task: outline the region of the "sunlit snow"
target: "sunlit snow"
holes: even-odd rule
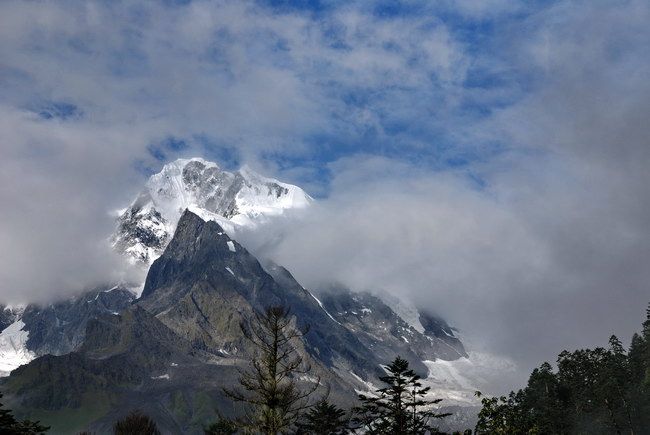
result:
[[[418,309],[414,306],[394,296],[387,293],[382,293],[380,297],[384,303],[390,307],[398,316],[420,333],[424,333],[425,329],[421,323],[419,317],[420,317]]]
[[[495,373],[508,374],[514,373],[516,369],[515,365],[510,361],[490,354],[475,352],[469,352],[469,358],[464,357],[453,361],[438,360],[434,361],[423,361],[429,371],[428,377],[422,381],[423,385],[430,387],[429,398],[441,398],[445,406],[453,405],[466,406],[480,406],[480,401],[475,395],[476,390],[485,393],[489,393],[489,386],[494,384],[494,379],[490,379]]]
[[[171,377],[167,374],[166,374],[159,376],[155,377],[151,377],[151,379],[160,379],[169,380],[170,378]]]
[[[246,166],[235,172],[222,171],[217,164],[200,158],[180,159],[165,165],[160,172],[151,176],[145,185],[145,190],[131,205],[141,219],[137,220],[137,227],[152,233],[165,244],[170,238],[183,211],[187,209],[196,214],[204,220],[216,221],[230,237],[234,237],[238,228],[254,226],[266,221],[269,217],[281,215],[288,209],[298,209],[307,207],[313,199],[298,187],[259,175]],[[128,242],[124,251],[134,263],[143,261],[149,265],[163,253],[161,249],[148,246],[142,240],[136,239]],[[189,182],[183,172],[189,163],[203,165],[203,171],[198,176],[198,180],[192,177]],[[114,242],[116,247],[120,239],[119,235]],[[129,209],[125,209],[120,215],[128,213]],[[209,177],[205,171],[212,171]]]
[[[0,376],[7,376],[11,371],[24,364],[26,364],[35,358],[35,354],[27,349],[26,345],[29,335],[27,331],[21,330],[25,325],[22,320],[18,320],[3,330],[0,334]]]

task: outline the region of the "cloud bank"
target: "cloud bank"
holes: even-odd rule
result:
[[[565,349],[603,344],[612,332],[626,340],[640,323],[649,295],[650,149],[650,83],[650,6],[645,1],[541,2],[403,2],[398,4],[323,2],[311,9],[251,2],[5,2],[0,7],[0,277],[0,299],[10,302],[43,301],[75,292],[92,283],[112,279],[124,268],[105,246],[114,224],[109,212],[128,204],[149,174],[173,158],[200,155],[232,168],[246,161],[262,173],[301,185],[320,200],[303,220],[274,224],[274,238],[246,234],[248,247],[287,266],[304,284],[315,287],[333,279],[356,288],[385,289],[431,307],[486,347],[533,366]]]

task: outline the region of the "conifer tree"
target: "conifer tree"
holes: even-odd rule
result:
[[[115,423],[113,427],[113,431],[114,435],[160,435],[160,433],[155,422],[148,416],[138,410],[134,410],[129,414]]]
[[[635,433],[640,433],[650,426],[650,303],[646,312],[646,318],[642,325],[642,332],[633,336],[628,354],[628,360],[631,379],[630,394],[630,404],[633,426],[638,431]]]
[[[433,419],[446,417],[451,414],[437,414],[430,407],[439,403],[442,399],[425,400],[424,397],[431,387],[423,387],[420,381],[421,377],[411,370],[407,361],[398,356],[386,369],[390,374],[379,379],[389,386],[377,390],[377,396],[358,395],[362,405],[353,409],[355,415],[353,421],[364,434],[414,434],[439,433],[430,424]]]
[[[297,425],[297,434],[304,435],[341,435],[349,433],[349,422],[345,411],[330,403],[325,398],[318,402],[306,412],[302,419]]]
[[[626,354],[620,341],[616,336],[611,336],[608,348],[582,349],[571,352],[565,351],[559,355],[557,372],[553,373],[551,366],[546,363],[532,373],[527,387],[507,397],[497,398],[484,398],[475,433],[479,435],[496,434],[617,434],[638,435],[647,433],[650,426],[650,307],[646,313],[641,334],[634,334],[629,352]]]
[[[0,434],[7,435],[37,435],[46,433],[50,428],[40,424],[40,422],[27,420],[20,421],[16,419],[11,410],[7,409],[2,409],[3,407],[2,403],[0,403]],[[0,399],[4,396],[0,391]]]
[[[234,435],[237,431],[237,427],[230,419],[220,418],[219,420],[209,425],[204,427],[204,435]]]
[[[632,413],[630,405],[630,388],[632,384],[632,380],[627,356],[619,339],[613,334],[609,340],[609,346],[606,352],[600,368],[600,379],[597,386],[597,394],[600,400],[604,403],[609,415],[610,426],[618,433],[623,433],[634,434],[632,419]]]
[[[649,362],[645,357],[646,350],[648,345],[644,339],[640,334],[635,333],[632,338],[628,354],[628,365],[630,373],[630,385],[628,389],[628,393],[630,398],[630,409],[633,429],[639,429],[650,425],[647,410],[650,406],[648,397],[645,393],[643,383],[645,368]]]
[[[567,402],[565,397],[560,396],[561,387],[552,367],[548,362],[544,362],[539,368],[533,370],[531,374],[524,394],[514,395],[511,402],[515,404],[518,409],[528,409],[530,411],[521,416],[526,418],[527,422],[519,421],[517,425],[523,424],[535,427],[538,432],[543,433],[550,433],[561,434],[566,432],[567,421],[563,411],[567,406]]]
[[[532,429],[531,433],[535,433],[536,429],[525,417],[521,411],[522,408],[519,403],[522,395],[511,392],[509,396],[493,397],[483,397],[481,400],[482,408],[478,416],[478,420],[474,432],[475,435],[511,435],[528,432],[528,428]],[[483,396],[478,390],[475,394],[479,399]]]
[[[252,360],[250,370],[240,372],[239,387],[223,390],[226,395],[236,402],[242,402],[248,405],[247,414],[237,422],[245,430],[274,435],[287,432],[298,419],[301,413],[310,406],[307,399],[318,387],[321,379],[317,378],[309,388],[304,390],[300,389],[296,380],[296,375],[307,373],[311,368],[305,363],[303,357],[298,354],[295,341],[304,336],[309,331],[296,329],[291,323],[289,308],[281,306],[268,307],[261,313],[256,313],[254,320],[247,326],[243,321],[240,325],[245,337],[252,342],[258,353]]]

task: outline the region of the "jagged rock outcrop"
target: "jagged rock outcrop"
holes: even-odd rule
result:
[[[27,349],[33,352],[38,356],[47,354],[62,355],[77,349],[83,343],[86,329],[86,323],[91,319],[104,314],[117,314],[128,308],[135,299],[135,295],[129,290],[121,286],[103,286],[88,291],[79,296],[55,303],[43,306],[39,305],[30,305],[26,307],[21,319],[25,324],[23,329],[30,334],[26,344]]]
[[[8,306],[0,304],[0,331],[2,331],[21,317],[25,307],[16,307]]]
[[[149,272],[139,305],[158,317],[165,324],[199,348],[220,354],[250,357],[249,345],[242,336],[239,323],[250,319],[255,311],[271,305],[290,306],[298,327],[310,329],[305,338],[306,349],[320,365],[341,370],[356,370],[363,378],[378,373],[378,365],[371,351],[360,343],[356,336],[329,316],[313,295],[298,284],[287,270],[276,265],[267,266],[272,275],[242,246],[230,238],[215,221],[206,222],[187,210],[180,219],[174,237],[161,257],[154,262]]]
[[[237,372],[233,365],[217,365],[208,363],[210,356],[192,349],[191,345],[142,308],[136,306],[118,315],[103,315],[88,321],[85,341],[79,350],[62,356],[46,355],[16,369],[3,385],[3,390],[9,393],[9,398],[20,403],[17,412],[26,417],[52,421],[50,412],[56,412],[57,418],[52,433],[73,433],[84,428],[102,433],[110,432],[113,422],[134,408],[138,408],[155,418],[166,433],[200,433],[200,427],[192,427],[191,416],[205,421],[214,418],[214,407],[225,408],[225,402],[219,391],[230,379],[236,378]],[[178,416],[187,406],[187,400],[192,402],[199,395],[208,409],[193,408],[190,416]]]
[[[47,305],[31,304],[25,307],[18,307],[2,310],[6,320],[12,322],[0,331],[0,376],[5,376],[21,365],[27,363],[36,357],[49,354],[56,355],[66,354],[76,349],[83,343],[87,321],[99,315],[118,313],[129,307],[136,297],[132,292],[121,286],[101,286],[88,291],[80,295]]]
[[[54,325],[66,323],[68,315],[84,320],[83,344],[77,347],[70,338],[58,342],[60,346],[74,346],[75,351],[61,356],[43,356],[14,371],[1,387],[22,416],[50,422],[51,412],[66,417],[65,424],[55,421],[58,433],[72,433],[83,428],[101,432],[130,407],[139,407],[156,419],[160,427],[172,433],[200,433],[202,424],[216,417],[215,408],[226,415],[238,412],[221,393],[221,388],[236,382],[237,368],[245,367],[257,350],[241,334],[240,323],[250,322],[255,312],[271,305],[290,306],[295,326],[309,329],[308,333],[293,345],[311,366],[310,376],[319,376],[322,387],[331,389],[330,399],[347,408],[356,396],[355,390],[367,390],[383,372],[381,367],[399,354],[410,356],[414,367],[426,375],[421,359],[451,358],[450,349],[462,355],[464,351],[448,326],[434,317],[422,318],[424,331],[417,331],[379,299],[370,295],[344,292],[325,294],[323,304],[296,281],[289,271],[273,263],[263,265],[242,246],[230,237],[216,221],[206,221],[186,209],[180,218],[173,237],[162,255],[151,265],[140,300],[125,308],[120,289],[99,290],[68,304],[67,311],[45,310],[32,314]],[[36,343],[55,343],[47,328],[31,327]],[[81,322],[65,324],[70,332],[81,327]],[[95,312],[114,308],[115,312],[100,314]]]
[[[443,359],[452,360],[467,356],[462,344],[453,334],[451,330],[444,322],[436,323],[432,316],[427,316],[426,321],[429,328],[421,332],[401,318],[386,304],[379,298],[367,292],[354,292],[344,289],[338,288],[329,290],[320,296],[324,307],[335,319],[353,333],[375,356],[375,360],[380,363],[393,360],[398,355],[411,362],[411,366],[423,376],[427,376],[427,369],[420,361],[427,360]],[[449,331],[448,335],[440,331],[445,328]]]

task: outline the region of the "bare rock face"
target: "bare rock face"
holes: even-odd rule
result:
[[[2,331],[21,317],[24,307],[16,307],[8,306],[0,304],[0,331]]]
[[[236,383],[238,369],[246,367],[257,350],[243,336],[239,324],[251,322],[256,312],[268,306],[290,306],[293,324],[310,332],[294,343],[295,348],[312,367],[308,377],[318,376],[323,389],[330,388],[330,399],[345,407],[349,406],[357,390],[364,391],[384,373],[381,367],[399,355],[407,357],[418,372],[427,375],[422,360],[451,359],[466,356],[463,347],[445,322],[433,316],[420,315],[421,330],[415,329],[380,299],[373,295],[342,290],[324,293],[322,302],[297,282],[287,269],[272,263],[263,265],[213,220],[206,220],[186,209],[179,218],[172,238],[151,266],[140,298],[135,301],[129,290],[119,287],[99,288],[76,299],[52,306],[27,308],[23,316],[32,349],[61,355],[44,355],[17,369],[0,383],[14,409],[49,425],[46,417],[51,414],[70,416],[63,432],[72,433],[87,429],[103,433],[110,430],[111,423],[132,408],[138,407],[153,417],[163,429],[171,433],[202,433],[202,424],[216,418],[216,410],[228,416],[238,412],[221,392],[223,387]],[[267,186],[271,195],[283,194],[281,187]],[[189,184],[201,174],[187,174]]]
[[[372,350],[378,361],[391,361],[398,355],[411,362],[411,366],[426,377],[427,369],[420,361],[437,359],[452,360],[467,356],[462,344],[453,334],[452,330],[440,319],[437,324],[432,316],[427,316],[425,330],[420,332],[401,318],[385,303],[379,298],[367,292],[354,293],[346,289],[330,289],[321,296],[324,307],[334,318],[348,329],[367,347]],[[426,318],[421,314],[421,320]]]
[[[304,348],[323,366],[345,370],[353,366],[364,376],[375,374],[377,369],[372,352],[360,343],[354,334],[331,318],[310,293],[297,283],[287,270],[275,265],[267,265],[271,275],[246,249],[230,238],[216,222],[206,222],[187,210],[180,219],[175,235],[162,256],[151,266],[139,305],[158,317],[165,324],[199,348],[210,352],[241,357],[250,357],[252,350],[242,336],[239,323],[250,319],[255,311],[271,305],[290,306],[298,327],[309,327],[310,331],[305,338]]]
[[[84,344],[77,351],[61,356],[45,355],[15,370],[3,385],[3,389],[19,406],[14,408],[18,413],[30,410],[29,416],[47,422],[48,416],[57,415],[58,426],[53,427],[53,433],[75,433],[84,428],[99,433],[110,433],[116,420],[136,408],[151,416],[165,433],[202,433],[200,424],[193,427],[190,420],[209,421],[214,418],[214,408],[226,409],[227,402],[220,394],[221,388],[238,375],[235,365],[211,365],[207,356],[199,351],[194,351],[191,345],[142,308],[134,306],[120,314],[101,315],[88,321]],[[198,396],[206,409],[198,407],[189,415],[183,415]]]
[[[128,255],[136,262],[144,264],[148,264],[151,260],[159,255],[164,249],[171,236],[169,229],[170,225],[155,208],[148,207],[144,208],[147,204],[141,205],[136,200],[136,204],[126,210],[119,218],[117,232],[113,237],[114,243],[114,247],[118,252]]]
[[[132,292],[122,286],[105,286],[93,289],[77,297],[44,306],[30,305],[26,308],[21,319],[25,324],[23,329],[29,333],[29,337],[26,343],[28,349],[37,356],[49,354],[56,355],[63,355],[78,349],[84,341],[86,324],[89,320],[103,314],[116,314],[125,310],[134,302],[135,296]]]

